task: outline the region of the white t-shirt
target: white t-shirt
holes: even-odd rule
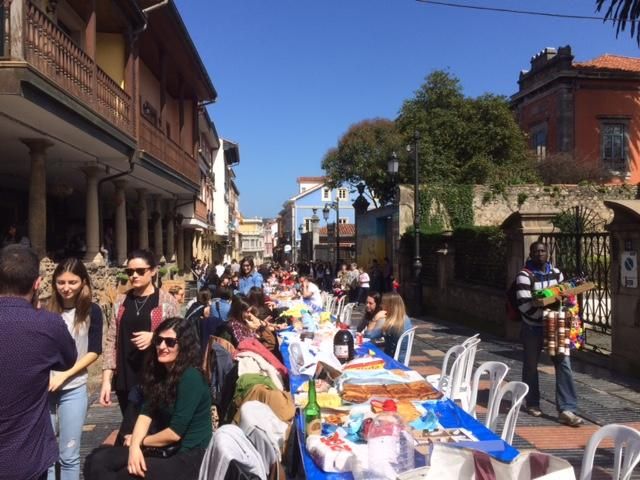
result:
[[[363,288],[369,288],[370,286],[369,281],[370,283],[370,278],[368,274],[369,273],[364,272],[359,275],[359,279],[360,287]]]
[[[322,299],[321,292],[318,286],[314,282],[309,282],[307,289],[310,294],[311,292],[311,297],[307,297],[305,300],[312,304],[314,306],[318,307],[322,307]]]
[[[88,343],[89,321],[85,322],[77,330],[74,326],[76,308],[65,309],[61,314],[69,332],[73,338],[75,342],[77,350],[77,358],[79,359],[85,356],[88,351]],[[88,370],[84,369],[68,380],[61,388],[63,390],[69,390],[78,387],[87,383],[88,375]],[[51,371],[51,376],[60,372]]]

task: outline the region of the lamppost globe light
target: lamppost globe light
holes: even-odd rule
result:
[[[329,205],[327,204],[326,203],[322,211],[323,217],[325,221],[328,221],[330,212]]]
[[[391,175],[395,175],[398,173],[399,167],[399,163],[396,152],[394,151],[389,159],[387,167],[388,167],[388,173]]]

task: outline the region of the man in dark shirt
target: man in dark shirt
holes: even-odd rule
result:
[[[46,478],[48,468],[55,463],[58,457],[58,448],[53,431],[48,408],[48,393],[50,370],[64,371],[69,369],[75,364],[77,352],[74,341],[60,315],[34,308],[41,280],[37,255],[30,248],[20,245],[12,245],[0,250],[0,348],[0,477],[5,480],[38,480]]]

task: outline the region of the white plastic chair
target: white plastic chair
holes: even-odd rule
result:
[[[455,345],[447,351],[443,360],[442,368],[440,374],[427,375],[426,380],[448,397],[452,399],[452,393],[457,393],[462,373],[462,366],[465,359],[464,355],[466,350],[465,346],[459,345]]]
[[[511,381],[501,387],[496,395],[490,408],[488,417],[485,423],[491,430],[495,431],[497,427],[497,421],[499,416],[500,408],[503,399],[506,395],[510,395],[511,405],[505,419],[504,425],[502,430],[501,437],[505,442],[511,444],[515,430],[520,407],[529,389],[528,385],[520,381]]]
[[[476,335],[465,340],[461,345],[465,349],[461,355],[461,359],[455,361],[451,376],[448,380],[451,386],[445,394],[453,400],[459,400],[463,406],[468,405],[470,393],[472,388],[471,383],[471,378],[478,345],[481,341],[476,333]],[[446,384],[439,387],[444,392],[447,388]],[[442,380],[447,381],[447,379]]]
[[[408,367],[409,365],[412,351],[412,347],[415,334],[417,327],[413,327],[406,331],[399,337],[394,356],[394,359],[402,363]],[[405,351],[404,358],[400,359],[401,348],[406,339],[406,343],[407,342]]]
[[[628,480],[634,469],[640,462],[640,432],[628,426],[616,424],[610,424],[602,427],[593,434],[586,445],[581,466],[580,480],[591,480],[592,475],[595,452],[600,442],[606,438],[612,438],[614,441],[614,466],[613,480]]]
[[[469,352],[466,357],[466,361],[462,375],[461,392],[467,395],[467,400],[470,395],[471,389],[472,387],[471,382],[478,345],[481,341],[478,333],[473,336],[466,339],[462,344]]]
[[[487,413],[484,425],[488,426],[488,420],[492,418],[492,409],[495,396],[506,376],[509,369],[507,365],[501,362],[493,361],[489,361],[481,364],[476,370],[473,376],[470,393],[466,398],[466,405],[464,399],[462,407],[466,411],[476,419],[477,396],[481,378],[484,374],[488,374],[490,383],[489,390],[489,394],[487,404]]]
[[[329,295],[329,298],[328,303],[326,309],[330,314],[333,314],[333,309],[337,299],[333,295]]]
[[[342,309],[345,302],[346,296],[343,296],[336,300],[333,306],[333,310],[332,314],[336,316],[336,318],[340,319]]]
[[[349,326],[351,326],[351,319],[353,311],[356,305],[356,303],[347,303],[343,308],[341,312],[341,317],[340,321],[345,324]]]

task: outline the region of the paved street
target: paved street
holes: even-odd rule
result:
[[[513,445],[521,450],[535,449],[565,458],[579,471],[584,446],[598,426],[610,423],[622,423],[640,429],[640,380],[613,375],[606,371],[587,365],[582,362],[574,361],[575,378],[579,401],[579,414],[586,420],[586,424],[578,429],[559,424],[555,418],[554,383],[553,368],[549,362],[540,364],[541,408],[545,414],[539,418],[534,418],[521,411]],[[438,373],[445,351],[476,332],[469,329],[427,317],[416,322],[418,328],[413,348],[411,366],[424,375]],[[119,412],[117,407],[103,408],[94,401],[89,410],[82,447],[83,457],[102,442],[118,426]],[[506,380],[521,380],[520,345],[481,333],[482,340],[476,358],[476,365],[488,360],[496,360],[509,364],[510,370]],[[597,452],[596,465],[605,466],[613,465],[612,449],[602,449]],[[608,478],[608,468],[598,467],[598,475],[593,478]],[[632,478],[640,478],[640,470]]]

